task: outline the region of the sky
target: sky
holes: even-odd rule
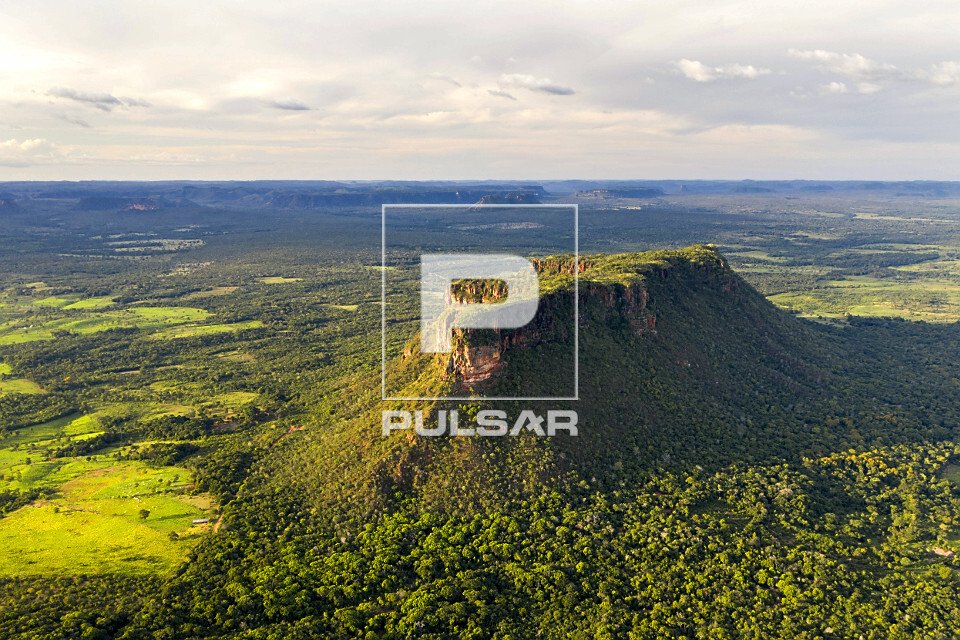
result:
[[[955,0],[663,1],[392,1],[291,2],[3,0],[0,4],[0,180],[159,179],[509,179],[960,179],[960,9]]]

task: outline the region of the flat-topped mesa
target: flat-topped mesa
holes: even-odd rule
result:
[[[505,356],[510,349],[548,343],[573,343],[574,307],[572,301],[575,271],[579,275],[578,298],[580,327],[595,323],[624,326],[636,335],[657,335],[657,319],[655,310],[650,308],[655,288],[657,297],[670,298],[669,291],[675,288],[677,295],[689,295],[680,289],[695,287],[715,287],[726,293],[737,291],[739,279],[730,269],[725,259],[711,245],[695,245],[682,249],[641,253],[581,256],[578,262],[571,256],[555,256],[531,259],[540,277],[541,296],[536,316],[528,325],[517,329],[453,329],[453,350],[449,357],[447,371],[461,387],[468,387],[489,381],[503,366]],[[461,281],[452,288],[454,300],[461,302],[489,302],[504,298],[508,292],[503,281]],[[660,304],[670,304],[667,300],[659,300]]]
[[[446,302],[467,303],[491,303],[504,300],[509,292],[505,281],[498,279],[461,279],[453,281],[446,295]]]
[[[573,256],[552,256],[543,258],[533,258],[531,261],[540,275],[573,275],[575,261]],[[592,264],[588,256],[581,256],[577,265],[576,271],[583,273],[589,269]]]

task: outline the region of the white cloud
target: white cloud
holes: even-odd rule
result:
[[[531,75],[514,73],[501,75],[499,80],[502,85],[518,87],[533,91],[562,96],[574,95],[575,90],[569,87],[557,84],[548,78],[539,78]]]
[[[956,84],[960,84],[960,62],[952,61],[945,61],[932,66],[929,72],[923,74],[925,78],[935,85],[944,86],[948,86]]]
[[[789,54],[798,59],[814,62],[820,70],[832,73],[840,74],[853,81],[857,92],[864,95],[874,95],[895,82],[904,83],[922,81],[942,87],[960,84],[960,62],[952,61],[945,61],[911,72],[905,71],[892,64],[874,60],[857,53],[849,54],[818,49],[814,50],[789,49]],[[847,89],[844,82],[832,82],[822,88],[828,93],[844,93]]]
[[[52,158],[57,152],[55,145],[42,138],[35,138],[22,140],[12,139],[0,142],[0,166],[13,167],[27,167],[38,161]]]
[[[843,94],[848,92],[848,88],[846,84],[842,82],[835,81],[821,87],[821,91],[824,93],[835,94]]]
[[[0,141],[0,151],[7,152],[24,152],[29,153],[50,148],[50,143],[43,139],[28,139],[21,141],[14,139],[4,141]]]
[[[16,179],[329,177],[334,178],[549,176],[626,176],[809,175],[817,170],[840,176],[955,175],[960,171],[960,137],[955,108],[960,82],[956,43],[960,14],[948,0],[917,5],[906,0],[881,0],[864,21],[862,5],[831,0],[692,3],[686,12],[668,4],[611,0],[599,12],[592,3],[571,3],[560,13],[549,0],[502,3],[485,0],[453,6],[440,0],[421,0],[415,12],[409,3],[313,3],[303,0],[256,3],[183,0],[148,3],[102,0],[102,12],[68,0],[5,0],[0,11],[0,135],[3,163],[33,168],[1,171]],[[519,28],[461,29],[463,24],[523,25]],[[48,140],[51,147],[20,148],[26,140]],[[859,100],[869,94],[870,118],[865,117]],[[704,87],[723,87],[703,100]],[[801,142],[792,130],[812,133]],[[910,154],[897,152],[909,142]]]
[[[851,79],[864,81],[890,79],[900,77],[900,73],[896,66],[886,63],[882,63],[865,57],[859,53],[851,54],[840,53],[818,49],[814,50],[789,49],[789,53],[794,57],[802,60],[815,62],[823,70],[843,75]]]
[[[858,53],[849,54],[819,49],[811,50],[790,49],[788,53],[795,58],[806,61],[814,62],[821,71],[842,75],[853,81],[857,92],[863,95],[872,95],[878,93],[891,83],[910,79],[910,75],[903,72],[895,65],[870,59]]]
[[[676,63],[679,70],[689,79],[699,82],[708,82],[716,79],[715,69],[697,61],[686,59],[682,59]]]
[[[70,124],[78,126],[82,128],[92,128],[92,125],[84,119],[73,116],[62,114],[55,116],[61,120]]]
[[[682,59],[675,63],[680,72],[689,79],[698,82],[708,82],[724,78],[755,79],[764,75],[769,75],[772,71],[766,68],[759,68],[752,65],[734,64],[713,67],[696,60]]]

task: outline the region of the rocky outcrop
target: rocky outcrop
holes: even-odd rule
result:
[[[477,204],[541,204],[540,195],[534,191],[519,191],[517,192],[509,192],[497,194],[485,194],[478,200]]]
[[[468,387],[484,383],[500,371],[510,350],[527,347],[546,342],[564,342],[573,340],[573,314],[572,291],[561,291],[541,298],[537,314],[531,323],[519,329],[454,329],[453,338],[454,349],[450,355],[447,371],[461,386]],[[627,286],[586,283],[579,288],[580,326],[588,322],[625,323],[636,335],[656,334],[656,316],[648,309],[649,293],[643,283]],[[482,292],[472,291],[470,298],[486,298]]]
[[[648,254],[645,262],[630,262],[630,255],[616,257],[613,263],[602,257],[583,257],[577,262],[570,256],[558,256],[532,260],[541,278],[541,287],[546,281],[549,291],[540,300],[537,314],[532,322],[518,329],[453,330],[453,348],[446,370],[460,386],[468,387],[485,383],[506,365],[512,350],[547,343],[572,343],[574,338],[574,306],[571,274],[579,273],[577,316],[581,327],[604,325],[621,328],[638,336],[658,336],[657,314],[651,306],[653,295],[665,297],[661,304],[673,304],[666,298],[689,295],[702,287],[734,296],[738,291],[740,282],[721,255],[710,246],[698,246],[686,250]],[[452,298],[461,302],[489,302],[503,297],[507,292],[502,281],[462,281],[453,288]]]
[[[502,345],[471,347],[465,342],[456,350],[451,357],[450,371],[456,376],[459,383],[466,386],[472,386],[483,382],[492,377],[494,373],[500,370],[502,363],[503,349]]]
[[[581,326],[590,321],[601,320],[608,323],[626,322],[635,334],[656,333],[656,315],[648,309],[650,298],[649,289],[642,283],[626,285],[603,285],[595,283],[581,284],[580,297],[581,308],[586,312],[579,315]]]

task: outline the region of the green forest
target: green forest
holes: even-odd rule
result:
[[[90,200],[87,191],[6,185],[18,204],[0,209],[0,588],[0,638],[23,639],[572,638],[945,638],[955,636],[960,605],[960,205],[957,200],[869,193],[709,195],[581,202],[580,263],[566,250],[569,232],[527,220],[491,224],[482,209],[465,213],[453,225],[425,213],[386,266],[381,263],[379,207],[349,204],[269,209],[236,202],[182,202],[142,212]],[[415,297],[381,314],[381,285],[398,295],[416,286],[416,250],[444,236],[442,249],[495,239],[503,249],[536,259],[544,295],[536,319],[525,329],[461,332],[453,356],[418,352]],[[410,395],[550,395],[568,378],[574,296],[578,305],[579,401],[497,404],[510,411],[575,407],[581,424],[578,437],[424,438],[408,433],[381,436],[382,409],[455,409],[468,416],[493,405],[484,401],[381,401],[380,321],[390,321],[385,378]],[[491,378],[468,385],[462,375],[479,348],[495,350],[499,361]]]

